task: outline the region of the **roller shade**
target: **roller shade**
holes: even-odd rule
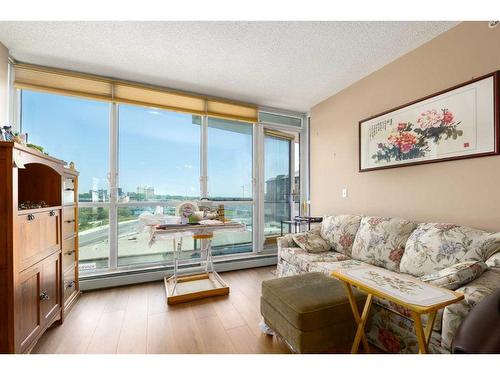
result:
[[[205,112],[205,99],[198,97],[178,94],[161,90],[155,90],[150,88],[126,84],[116,83],[114,86],[114,101],[118,103],[122,103],[140,105],[178,111],[198,114],[203,115]]]
[[[14,64],[14,87],[21,89],[26,89],[88,98],[113,102],[143,106],[222,118],[231,119],[248,122],[257,122],[258,111],[256,106],[207,97],[200,95],[188,94],[166,89],[107,78],[26,64]]]
[[[207,114],[211,116],[225,118],[233,119],[252,122],[256,122],[258,117],[258,112],[256,107],[252,106],[246,106],[239,104],[235,104],[224,102],[212,100],[207,100]]]
[[[46,70],[42,68],[23,65],[15,65],[14,74],[15,72],[15,79],[14,84],[16,88],[25,89],[77,96],[88,97],[95,99],[108,100],[112,100],[112,83],[106,80],[87,77],[82,75],[72,74],[71,75],[61,72]]]

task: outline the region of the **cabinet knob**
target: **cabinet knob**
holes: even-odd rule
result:
[[[36,220],[35,219],[35,215],[31,214],[28,214],[27,216],[27,220],[30,221]]]
[[[49,216],[55,216],[55,212],[56,211],[52,210],[49,212]]]
[[[75,219],[71,219],[73,220],[65,220],[65,223],[70,223],[75,222]]]
[[[75,281],[70,281],[72,282],[67,283],[67,289],[70,289],[75,287]]]
[[[50,298],[47,291],[42,291],[40,295],[40,300],[49,300]]]
[[[67,255],[71,255],[76,252],[75,251],[75,250],[71,250],[64,253]]]

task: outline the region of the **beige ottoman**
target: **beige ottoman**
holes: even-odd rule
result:
[[[350,306],[344,290],[340,282],[322,273],[316,272],[269,280],[262,282],[261,311],[265,323],[297,353],[318,353],[330,351],[344,351],[349,348],[353,340],[356,327]],[[359,306],[363,306],[365,298],[363,294],[353,290]]]

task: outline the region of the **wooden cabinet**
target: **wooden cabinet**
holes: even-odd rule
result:
[[[56,322],[62,322],[69,308],[66,303],[74,304],[79,294],[78,287],[77,183],[78,173],[64,168],[64,162],[40,153],[35,150],[9,142],[0,142],[0,224],[0,297],[4,303],[0,303],[0,353],[29,353],[45,330]],[[38,202],[42,208],[26,208],[27,202]]]
[[[79,297],[78,264],[78,172],[65,169],[63,176],[63,237],[62,263],[63,269],[63,320]]]

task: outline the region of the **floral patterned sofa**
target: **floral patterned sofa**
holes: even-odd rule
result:
[[[329,274],[332,270],[368,264],[407,274],[434,284],[463,292],[465,300],[439,311],[429,345],[429,351],[435,353],[449,353],[455,331],[473,306],[500,287],[500,233],[491,233],[452,224],[438,223],[418,223],[403,219],[393,218],[371,217],[356,215],[325,216],[323,222],[311,231],[297,234],[288,234],[278,239],[278,256],[277,273],[279,277],[311,272],[323,272]],[[366,327],[367,336],[372,344],[388,352],[415,353],[419,350],[410,312],[404,308],[380,299],[374,299],[369,320]]]

